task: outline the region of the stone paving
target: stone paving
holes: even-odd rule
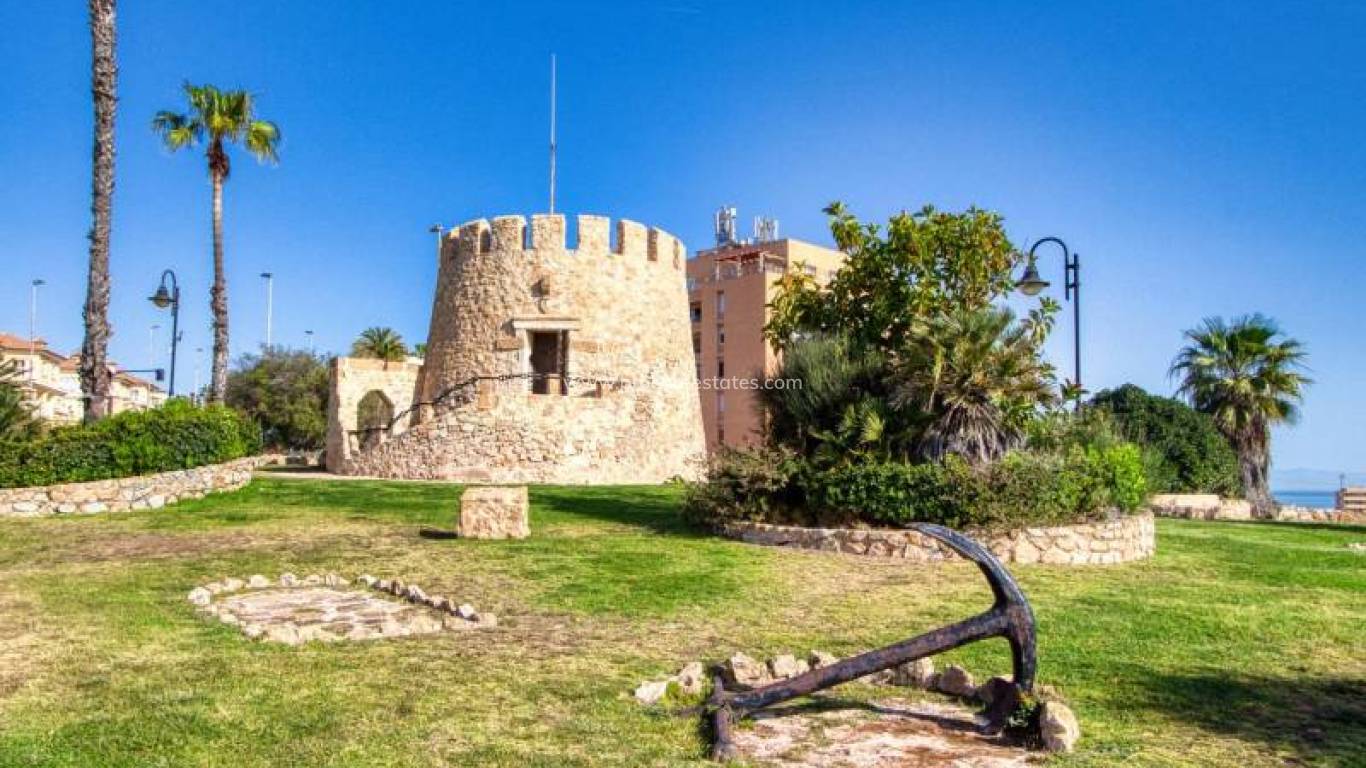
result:
[[[237,627],[250,638],[295,645],[313,641],[329,642],[365,640],[466,630],[496,626],[496,617],[438,596],[428,596],[419,587],[396,580],[380,580],[367,575],[360,577],[355,588],[346,580],[331,574],[325,577],[311,575],[304,579],[285,573],[275,582],[257,574],[245,580],[230,578],[195,589],[189,595],[189,601],[222,622]]]

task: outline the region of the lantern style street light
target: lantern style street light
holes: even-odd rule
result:
[[[169,383],[169,395],[175,397],[176,356],[178,343],[180,339],[178,328],[178,314],[180,303],[180,293],[176,276],[172,270],[166,269],[162,274],[160,284],[156,291],[149,299],[154,305],[160,309],[170,308],[172,321],[171,338],[171,353]],[[168,290],[168,278],[170,286]]]
[[[1050,286],[1050,282],[1043,279],[1038,270],[1036,260],[1036,251],[1041,245],[1050,243],[1062,248],[1065,269],[1064,276],[1065,299],[1072,301],[1074,312],[1074,377],[1073,384],[1079,392],[1081,388],[1080,317],[1080,303],[1079,256],[1071,252],[1061,239],[1054,237],[1045,237],[1035,242],[1028,251],[1028,260],[1024,273],[1015,286],[1027,296],[1034,296]]]

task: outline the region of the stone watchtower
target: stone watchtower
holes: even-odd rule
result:
[[[528,226],[521,215],[469,222],[444,236],[425,358],[414,376],[410,366],[395,363],[393,374],[343,358],[334,363],[327,461],[333,472],[373,476],[489,482],[608,483],[659,482],[675,476],[693,477],[700,472],[704,443],[684,273],[685,249],[673,235],[626,220],[617,221],[614,245],[606,217],[578,216],[576,248],[567,248],[564,216],[536,215]],[[369,397],[389,419],[363,426],[357,405]]]

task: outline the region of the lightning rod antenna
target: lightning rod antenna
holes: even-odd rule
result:
[[[556,55],[552,52],[551,57],[550,106],[550,131],[549,154],[549,213],[553,214],[555,210],[556,176],[556,95],[557,79]]]

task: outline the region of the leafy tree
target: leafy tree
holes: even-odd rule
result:
[[[388,362],[402,361],[408,356],[409,352],[400,334],[391,328],[385,327],[372,327],[364,330],[352,344],[352,356],[378,359]]]
[[[79,375],[84,401],[84,420],[90,422],[109,414],[111,377],[107,362],[107,349],[110,332],[108,317],[110,290],[109,262],[115,154],[114,134],[117,99],[116,25],[114,0],[89,0],[89,21],[92,43],[92,93],[94,105],[94,131],[91,200],[92,223],[88,234],[89,250],[87,293],[83,312],[84,330]]]
[[[1255,313],[1235,318],[1231,323],[1217,317],[1205,319],[1199,327],[1186,331],[1187,343],[1173,361],[1169,374],[1180,378],[1179,393],[1189,399],[1198,412],[1207,413],[1238,454],[1244,495],[1261,514],[1267,514],[1275,507],[1268,486],[1271,425],[1296,422],[1304,389],[1312,382],[1303,372],[1307,353],[1299,341],[1284,337],[1274,320]]]
[[[415,343],[412,349],[412,354],[417,357],[425,358],[427,350],[427,344],[424,342]]]
[[[914,328],[892,363],[893,405],[918,410],[928,422],[916,443],[917,456],[935,461],[953,453],[973,464],[990,463],[1024,442],[1026,427],[1042,408],[1057,405],[1056,383],[1052,367],[1041,359],[1038,348],[1042,333],[1037,324],[1047,320],[1037,316],[1017,323],[1013,312],[1005,308],[987,307],[960,310],[932,318]]]
[[[1131,383],[1117,388],[1096,393],[1085,411],[1110,414],[1119,432],[1142,447],[1151,459],[1147,463],[1148,487],[1155,492],[1201,492],[1232,496],[1241,495],[1239,463],[1237,455],[1209,416],[1199,412],[1177,399],[1152,395]]]
[[[193,147],[203,141],[207,142],[206,154],[212,189],[212,230],[214,279],[211,296],[214,338],[211,380],[209,389],[211,402],[222,402],[226,393],[228,373],[228,310],[224,269],[222,197],[223,185],[230,175],[230,161],[226,146],[239,143],[259,161],[277,163],[281,133],[276,123],[256,118],[254,96],[243,90],[221,90],[212,85],[196,86],[185,82],[183,89],[189,108],[187,112],[159,111],[152,120],[152,128],[171,152]]]
[[[37,435],[40,430],[40,423],[33,415],[29,406],[26,402],[19,384],[20,373],[17,360],[0,361],[0,441],[9,440],[25,440]]]
[[[274,447],[315,449],[324,446],[327,427],[327,408],[329,392],[329,377],[325,362],[305,350],[290,350],[277,345],[241,357],[228,378],[226,403],[259,425],[265,443]]]
[[[893,215],[884,231],[879,225],[861,222],[838,201],[825,208],[837,246],[848,255],[844,264],[824,291],[807,275],[789,274],[779,281],[765,333],[774,346],[784,346],[801,333],[816,331],[845,335],[860,346],[890,349],[906,337],[918,321],[954,312],[981,309],[1013,290],[1015,279],[1012,273],[1021,258],[1006,236],[1000,215],[974,208],[955,215],[926,206],[918,212]],[[1056,312],[1057,302],[1044,296],[1039,306],[1047,313]]]

